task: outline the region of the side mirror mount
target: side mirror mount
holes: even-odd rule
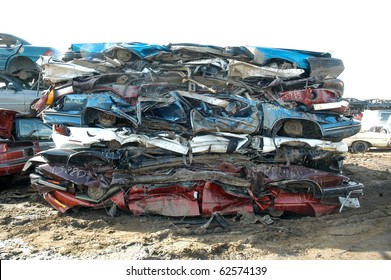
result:
[[[17,91],[17,90],[16,86],[12,83],[9,83],[7,87],[8,90],[12,90]]]

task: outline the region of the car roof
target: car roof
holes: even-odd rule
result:
[[[26,45],[30,45],[32,44],[23,39],[13,35],[4,33],[0,33],[0,44],[11,45],[15,45],[17,41],[19,41],[23,44]]]

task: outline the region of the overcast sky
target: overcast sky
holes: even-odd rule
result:
[[[324,1],[304,0],[239,0],[235,1],[205,0],[188,1],[184,0],[154,0],[132,1],[121,0],[95,1],[70,0],[64,1],[41,0],[2,1],[0,20],[0,32],[13,34],[26,40],[33,44],[51,46],[64,52],[72,43],[115,42],[140,42],[161,44],[176,43],[196,43],[222,46],[243,45],[300,49],[332,53],[333,57],[344,60],[345,70],[339,77],[345,84],[345,97],[354,97],[360,99],[378,98],[391,100],[391,91],[388,84],[391,61],[390,51],[391,47],[390,39],[391,17],[387,1],[382,0],[362,1],[346,1],[328,0]]]

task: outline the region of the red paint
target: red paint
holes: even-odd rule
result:
[[[330,103],[338,101],[342,97],[339,93],[331,90],[325,89],[321,89],[323,88],[318,89],[306,88],[308,89],[296,90],[286,91],[279,94],[279,99],[284,101],[289,102],[295,101],[303,104],[309,108],[312,108],[312,105],[315,104]]]

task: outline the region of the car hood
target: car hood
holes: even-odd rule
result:
[[[0,107],[0,137],[3,138],[12,138],[12,132],[14,120],[17,113],[17,112],[12,110],[2,109]]]

